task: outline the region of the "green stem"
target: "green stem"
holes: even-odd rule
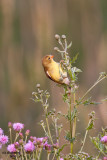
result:
[[[54,149],[54,154],[52,160],[54,160],[56,153],[56,149]]]
[[[76,115],[73,122],[72,135],[72,139],[75,138],[76,128],[76,123],[77,119]],[[73,140],[71,143],[71,153],[73,153]],[[75,105],[75,92],[74,94],[74,107]]]
[[[55,119],[55,128],[56,134],[57,142],[59,145],[59,139],[58,128],[57,123],[57,119]]]
[[[88,132],[88,130],[86,130],[84,138],[82,145],[82,146],[79,152],[82,152],[86,139]]]
[[[53,144],[53,142],[50,130],[48,120],[47,116],[46,118],[46,122],[48,131],[48,135],[52,144]]]
[[[14,142],[14,144],[19,136],[19,133],[16,133],[16,136]]]
[[[98,157],[97,155],[96,160],[98,160],[100,156],[101,152],[99,152]]]
[[[49,160],[50,154],[51,153],[48,153],[47,158],[47,160]]]
[[[24,159],[23,155],[23,151],[22,146],[21,144],[21,156],[22,160]]]
[[[72,126],[71,113],[71,106],[72,108],[71,101],[71,97],[70,99],[70,104],[69,108],[70,120],[70,137],[72,140]],[[71,155],[73,151],[73,144],[74,143],[70,142],[71,148]]]
[[[9,128],[10,136],[10,141],[12,145],[12,137],[11,128]]]

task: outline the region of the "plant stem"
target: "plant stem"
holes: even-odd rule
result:
[[[100,82],[106,78],[107,78],[107,75],[101,78],[99,76],[98,80],[93,84],[95,85],[91,85],[93,86],[87,90],[87,91],[82,97],[80,101],[81,102],[90,91]]]
[[[77,117],[75,116],[74,118],[72,131],[72,138],[75,138],[76,126]],[[71,153],[73,153],[73,140],[71,143]],[[75,105],[75,92],[74,94],[74,107]]]
[[[11,128],[9,128],[10,136],[10,141],[12,145],[12,137]]]
[[[56,149],[54,149],[54,154],[52,160],[54,160],[54,159],[56,155]]]
[[[47,158],[47,160],[49,160],[50,154],[51,153],[48,153]]]
[[[70,104],[69,108],[70,120],[70,137],[72,140],[72,126],[71,113],[71,106],[72,108],[71,103],[71,96],[70,98]],[[74,143],[70,142],[71,146],[71,155],[73,151],[73,144]]]
[[[88,132],[88,130],[86,130],[84,138],[82,145],[82,146],[79,152],[82,152],[86,139]],[[89,121],[89,123],[90,123],[90,122]]]
[[[48,120],[47,116],[46,118],[46,121],[48,132],[49,137],[52,144],[53,144],[53,142],[50,130]]]
[[[16,136],[14,142],[15,143],[19,135],[19,133],[16,133]]]

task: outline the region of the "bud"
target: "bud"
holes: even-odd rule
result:
[[[17,142],[14,143],[16,150],[19,146],[19,143]]]
[[[62,35],[62,39],[66,39],[66,36],[64,35]]]
[[[46,149],[49,154],[51,151],[51,145],[49,144],[45,144],[44,148],[45,146],[45,151]]]
[[[59,40],[60,38],[60,37],[57,33],[55,36],[56,40]]]
[[[19,133],[20,138],[23,139],[23,133]]]
[[[23,139],[20,139],[19,142],[20,145],[24,144],[23,143]]]
[[[32,142],[34,141],[34,137],[32,136],[30,136],[31,143]]]
[[[30,132],[30,130],[26,130],[25,135],[28,136]]]
[[[58,143],[54,144],[53,143],[53,148],[58,149],[59,147]]]
[[[8,127],[11,128],[12,128],[12,123],[10,122],[8,122]]]

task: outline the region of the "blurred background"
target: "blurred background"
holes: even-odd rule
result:
[[[63,90],[57,86],[54,82],[52,82],[45,76],[41,62],[42,57],[47,54],[52,54],[55,56],[55,60],[58,61],[62,57],[53,50],[53,48],[58,45],[53,35],[58,34],[60,35],[65,34],[67,37],[69,43],[72,39],[73,46],[69,51],[71,57],[79,52],[79,57],[75,66],[79,68],[83,71],[79,76],[78,85],[81,87],[77,97],[81,96],[97,79],[100,71],[107,71],[107,1],[103,0],[66,0],[17,0],[0,0],[0,127],[5,130],[5,134],[8,134],[7,125],[9,121],[14,122],[21,122],[25,124],[25,128],[31,130],[31,135],[39,137],[44,135],[42,128],[38,123],[41,119],[44,119],[41,105],[33,102],[31,99],[33,90],[35,91],[37,82],[41,84],[41,88],[49,91],[51,96],[50,101],[50,107],[54,108],[58,111],[60,110],[65,114],[67,110],[67,107],[62,100]],[[88,114],[93,110],[95,110],[97,119],[94,130],[90,132],[91,136],[96,136],[101,129],[107,125],[107,104],[106,102],[98,106],[90,106],[88,107],[80,106],[79,111],[79,118],[77,130],[80,135],[76,135],[78,140],[75,145],[75,151],[78,151],[81,140],[80,137],[83,138],[88,121]],[[92,99],[98,101],[107,96],[107,81],[105,80],[98,85],[92,92]],[[96,151],[89,138],[88,138],[84,150],[92,155],[96,155]],[[64,126],[64,130],[68,130],[68,125],[64,119],[62,119]],[[68,153],[70,149],[66,147],[63,153]],[[63,143],[65,131],[62,134],[61,144]]]

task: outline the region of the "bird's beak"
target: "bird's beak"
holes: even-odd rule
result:
[[[53,59],[54,56],[53,55],[49,56]]]

